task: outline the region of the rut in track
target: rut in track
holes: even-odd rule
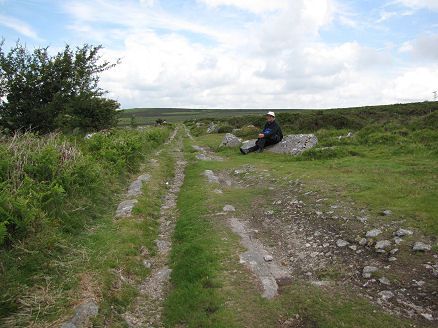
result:
[[[124,314],[124,319],[130,327],[163,327],[162,319],[163,303],[166,297],[171,270],[168,266],[168,256],[172,246],[172,237],[178,215],[176,206],[178,194],[184,181],[184,169],[187,163],[183,160],[182,143],[182,137],[176,138],[177,128],[168,141],[171,145],[170,153],[175,161],[174,178],[171,182],[160,210],[159,228],[158,237],[155,241],[158,250],[157,255],[151,260],[151,275],[146,278],[138,288],[140,295],[137,299],[135,309]],[[160,150],[157,155],[161,152]]]

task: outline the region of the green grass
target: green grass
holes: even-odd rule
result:
[[[186,178],[177,203],[180,215],[176,226],[172,256],[172,289],[166,303],[165,319],[167,326],[206,327],[269,327],[278,326],[282,322],[291,322],[298,326],[313,327],[408,327],[409,323],[384,313],[366,300],[356,296],[352,291],[338,288],[329,288],[325,289],[302,282],[296,281],[282,288],[280,295],[271,301],[262,299],[251,274],[239,261],[239,254],[244,251],[239,242],[239,237],[231,231],[223,217],[214,215],[226,204],[233,204],[236,208],[236,217],[248,215],[248,205],[260,202],[266,197],[272,197],[272,192],[264,185],[247,189],[220,186],[224,194],[216,194],[212,191],[218,186],[207,183],[201,173],[208,168],[217,172],[226,172],[250,163],[259,173],[268,168],[272,177],[287,177],[291,179],[302,178],[309,188],[317,187],[317,182],[336,174],[330,160],[297,161],[287,157],[266,153],[244,156],[240,155],[237,147],[222,149],[217,148],[222,135],[208,135],[197,138],[197,144],[211,147],[227,158],[225,162],[193,162],[186,167]],[[343,274],[344,267],[333,267],[322,273],[324,279],[336,279]],[[190,142],[185,140],[186,155],[191,161],[194,157]],[[348,166],[344,160],[342,165]],[[338,184],[343,181],[335,180]]]
[[[148,164],[144,169],[152,175],[151,181],[144,187],[144,196],[140,198],[131,218],[114,218],[115,209],[120,201],[124,199],[125,188],[139,173],[135,165],[131,174],[125,173],[121,178],[102,181],[107,190],[97,189],[92,192],[101,192],[105,197],[90,194],[92,200],[98,199],[93,208],[87,208],[88,217],[74,233],[64,230],[45,229],[45,233],[40,233],[15,242],[12,247],[0,249],[1,277],[1,297],[0,326],[27,327],[32,325],[46,326],[64,322],[72,316],[74,306],[90,296],[98,302],[100,307],[99,316],[93,320],[96,326],[124,326],[124,320],[119,316],[129,308],[138,294],[135,285],[148,275],[150,271],[141,263],[140,250],[144,245],[150,254],[156,252],[154,240],[157,235],[158,220],[163,193],[166,188],[165,182],[173,176],[173,158],[164,150],[159,157],[159,165],[155,166]],[[143,149],[148,153],[141,160],[148,160],[154,147]],[[77,215],[81,214],[82,208],[77,208]],[[126,281],[121,280],[120,276],[125,277]]]

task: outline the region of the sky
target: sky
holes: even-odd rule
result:
[[[67,45],[73,46],[102,45],[101,56],[112,63],[120,59],[120,64],[101,75],[100,87],[108,91],[107,97],[117,100],[122,108],[143,107],[228,108],[263,108],[270,109],[293,108],[332,108],[426,101],[434,100],[433,91],[438,90],[438,0],[192,0],[78,0],[72,1],[50,0],[0,0],[0,38],[4,38],[3,50],[7,51],[19,40],[30,49],[49,46],[49,51],[55,54]]]

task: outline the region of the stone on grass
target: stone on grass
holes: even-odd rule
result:
[[[217,125],[212,122],[211,122],[207,130],[207,134],[208,133],[210,134],[218,131],[218,125]]]
[[[208,182],[217,183],[219,183],[219,178],[215,175],[213,171],[209,170],[205,170],[202,174],[206,176]]]
[[[394,213],[390,210],[386,210],[381,213],[384,215],[390,215]]]
[[[231,205],[226,205],[223,207],[223,211],[226,212],[228,212],[233,211],[233,212],[235,211],[235,207]]]
[[[359,241],[359,245],[364,246],[367,244],[367,239],[365,238],[361,238]]]
[[[379,229],[373,229],[369,231],[367,231],[366,236],[367,237],[372,237],[372,238],[376,237],[383,232]]]
[[[405,229],[400,228],[400,229],[395,232],[394,235],[400,237],[406,236],[408,235],[412,235],[413,233],[412,231]]]
[[[378,241],[375,246],[376,249],[384,249],[390,246],[391,246],[391,242],[388,240],[381,240],[383,241]]]
[[[318,140],[316,136],[312,134],[300,134],[296,135],[290,135],[284,136],[282,141],[274,145],[266,147],[265,150],[270,151],[276,153],[282,153],[289,154],[294,156],[299,154],[308,149],[312,148],[316,146],[318,142]],[[251,139],[253,140],[244,141],[241,147],[243,149],[249,149],[255,145],[256,139]]]
[[[126,216],[130,216],[133,208],[134,206],[138,201],[137,199],[132,199],[130,200],[124,201],[120,203],[116,211],[116,212],[115,216],[118,217]]]
[[[237,137],[234,135],[230,133],[226,133],[226,134],[220,145],[220,147],[231,147],[240,146],[242,139]]]
[[[365,278],[370,278],[372,274],[373,273],[377,271],[378,269],[377,267],[371,266],[365,266],[363,269],[362,276]]]
[[[264,259],[266,262],[270,262],[273,261],[273,256],[269,255],[265,255],[264,258]]]
[[[389,279],[386,278],[386,277],[382,277],[378,279],[380,283],[381,283],[385,285],[390,285],[390,283]]]
[[[394,296],[393,292],[389,291],[385,290],[387,291],[382,291],[377,294],[384,300],[390,299],[390,298],[394,297]]]
[[[422,242],[416,242],[413,247],[413,250],[418,251],[427,251],[431,250],[431,246]]]
[[[340,247],[344,247],[350,244],[348,243],[350,242],[345,241],[341,239],[338,239],[336,243],[337,246]]]
[[[88,321],[88,317],[92,316],[96,316],[98,313],[99,308],[97,304],[92,301],[88,301],[88,302],[78,305],[75,309],[75,314],[73,318],[68,322],[63,324],[60,328],[75,328],[88,327],[89,325]]]

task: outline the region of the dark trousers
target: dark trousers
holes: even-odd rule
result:
[[[264,148],[268,146],[273,145],[279,142],[280,141],[276,139],[278,138],[273,139],[269,138],[258,138],[256,142],[256,145],[250,148],[249,150],[251,151],[255,151],[259,149],[263,150]]]

